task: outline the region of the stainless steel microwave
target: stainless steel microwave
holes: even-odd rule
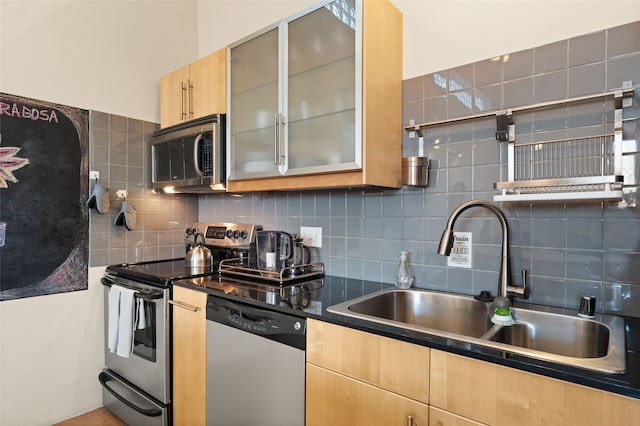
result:
[[[225,127],[225,114],[214,114],[196,120],[162,129],[154,133],[151,140],[152,154],[152,181],[154,189],[161,189],[169,193],[204,193],[226,189]]]

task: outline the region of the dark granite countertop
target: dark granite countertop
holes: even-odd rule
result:
[[[388,284],[329,276],[289,286],[277,287],[223,277],[212,276],[174,281],[174,285],[198,289],[214,295],[303,317],[312,318],[445,351],[485,361],[624,395],[640,399],[640,318],[625,318],[625,324],[627,344],[627,372],[623,374],[608,374],[546,362],[500,350],[472,344],[414,331],[351,318],[328,312],[327,307],[394,286]]]

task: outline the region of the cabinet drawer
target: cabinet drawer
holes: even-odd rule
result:
[[[411,416],[414,425],[427,425],[428,419],[428,406],[413,400],[382,389],[307,363],[306,420],[306,426],[345,425],[408,425],[408,417]]]
[[[311,363],[416,400],[428,404],[429,396],[429,375],[430,353],[428,348],[328,323],[309,319],[307,326],[307,362]]]

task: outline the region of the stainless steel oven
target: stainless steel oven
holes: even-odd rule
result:
[[[210,266],[194,268],[187,267],[184,258],[108,266],[102,280],[104,287],[105,325],[105,368],[99,375],[99,380],[102,385],[104,406],[130,425],[172,425],[172,346],[171,331],[172,317],[169,303],[173,279],[217,276],[219,261],[233,257],[251,257],[250,253],[255,253],[255,232],[263,227],[259,225],[214,222],[210,223],[195,223],[185,230],[184,240],[186,252],[190,249],[196,235],[203,234],[205,245],[212,251],[214,263]],[[141,305],[144,318],[144,327],[136,327],[132,340],[132,351],[129,357],[123,357],[111,352],[108,347],[110,310],[109,293],[113,286],[134,290],[135,306]]]
[[[129,425],[169,425],[171,420],[170,405],[171,400],[170,341],[170,319],[168,305],[170,287],[159,287],[105,273],[102,279],[105,296],[105,368],[98,376],[103,388],[103,405]],[[113,285],[136,290],[135,301],[143,305],[144,327],[134,331],[131,356],[126,358],[110,352],[107,348],[107,342],[109,318],[108,293]]]

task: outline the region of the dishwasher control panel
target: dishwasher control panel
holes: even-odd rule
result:
[[[209,295],[207,299],[206,317],[208,321],[212,321],[283,343],[304,350],[306,346],[306,319],[277,311],[263,308]]]

